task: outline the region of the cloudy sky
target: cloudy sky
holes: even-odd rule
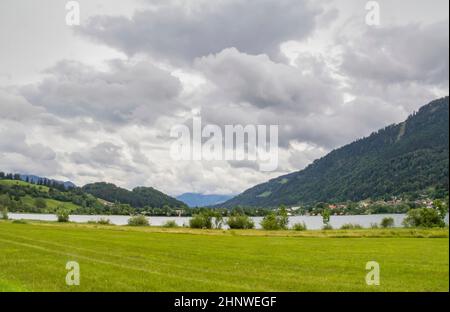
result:
[[[379,0],[381,19],[379,26],[368,26],[365,21],[367,0],[80,0],[81,25],[67,26],[65,0],[1,0],[0,7],[0,170],[35,174],[74,182],[79,185],[99,181],[107,181],[129,188],[141,185],[152,186],[172,195],[190,192],[237,194],[249,187],[277,176],[301,169],[333,149],[370,133],[389,124],[399,122],[426,103],[449,93],[449,0]],[[174,161],[169,156],[171,127],[189,122],[192,110],[200,111],[204,124],[279,125],[280,160],[278,171],[262,173],[253,162],[201,161]]]

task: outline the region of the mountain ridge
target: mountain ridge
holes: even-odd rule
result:
[[[199,207],[205,207],[217,205],[221,204],[234,197],[233,195],[227,195],[213,194],[207,195],[199,193],[183,193],[175,198],[187,204],[190,208]]]
[[[114,202],[118,202],[122,204],[128,204],[133,207],[138,208],[150,207],[161,208],[165,206],[174,207],[186,207],[186,204],[152,187],[137,187],[130,191],[124,188],[119,187],[111,183],[101,182],[86,184],[81,189],[85,192],[103,200],[114,203]]]
[[[349,200],[356,201],[374,197],[392,196],[417,192],[432,187],[448,193],[448,181],[449,97],[444,97],[421,107],[419,111],[409,116],[407,120],[401,123],[388,126],[366,137],[334,150],[325,156],[315,161],[303,170],[284,175],[253,187],[219,206],[226,208],[237,206],[262,207],[276,207],[280,205],[302,205],[317,202],[344,201]]]

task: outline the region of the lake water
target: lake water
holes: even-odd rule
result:
[[[405,217],[405,214],[384,214],[382,215],[366,215],[344,216],[332,216],[330,222],[334,229],[339,229],[342,225],[350,223],[353,224],[358,224],[368,229],[373,223],[379,224],[383,218],[392,217],[395,222],[395,226],[400,227]],[[109,219],[113,225],[126,225],[130,216],[111,216],[89,215],[70,215],[70,222],[82,223],[86,223],[89,221],[97,221],[101,219]],[[304,222],[307,226],[307,228],[312,230],[321,229],[323,225],[321,216],[294,216],[289,219],[291,225]],[[161,226],[171,220],[175,221],[179,226],[188,225],[190,218],[188,217],[148,217],[152,226]],[[22,214],[10,213],[9,215],[10,219],[20,219],[46,221],[56,221],[57,219],[56,215],[46,214]],[[257,229],[260,228],[260,223],[263,218],[261,217],[253,217]],[[448,215],[446,221],[448,225]]]

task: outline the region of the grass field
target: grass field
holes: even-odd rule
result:
[[[62,202],[57,200],[45,198],[42,199],[46,202],[46,206],[45,210],[51,211],[55,211],[58,207],[65,207],[63,208],[68,209],[71,211],[75,211],[75,210],[80,208],[81,207],[70,202]],[[25,196],[21,198],[22,202],[31,206],[33,206],[36,199],[29,196]]]
[[[0,185],[12,186],[15,185],[23,186],[27,186],[39,189],[45,192],[48,192],[49,190],[50,189],[46,186],[38,185],[29,183],[24,181],[16,180],[0,180]]]
[[[449,291],[449,249],[448,230],[385,230],[282,232],[244,231],[207,231],[183,229],[141,228],[31,222],[24,224],[0,221],[0,291],[295,291]],[[81,286],[68,287],[65,283],[66,270],[65,266],[68,261],[78,261],[81,268]],[[367,261],[378,261],[381,268],[381,285],[377,287],[365,285],[366,268]]]

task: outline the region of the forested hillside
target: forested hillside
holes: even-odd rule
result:
[[[118,202],[123,204],[127,204],[133,207],[139,208],[150,207],[156,207],[160,208],[166,206],[174,208],[177,207],[186,207],[186,204],[159,191],[149,187],[138,187],[130,191],[126,189],[118,187],[116,185],[108,183],[95,183],[86,185],[82,188],[84,192],[91,194],[102,199],[113,203]]]
[[[366,138],[359,140],[332,152],[323,158],[316,161],[304,170],[280,177],[263,184],[254,187],[220,206],[226,207],[242,206],[275,207],[281,205],[293,205],[323,202],[357,201],[372,198],[388,198],[401,195],[416,196],[422,192],[429,191],[439,198],[448,195],[449,183],[449,97],[434,101],[418,110],[403,123],[389,126]]]

